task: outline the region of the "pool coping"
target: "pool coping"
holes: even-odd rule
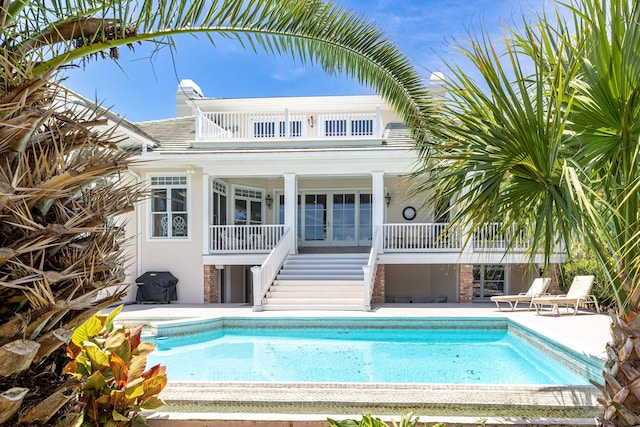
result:
[[[161,395],[168,406],[163,409],[169,413],[276,414],[283,413],[299,415],[310,414],[345,414],[374,412],[401,415],[412,411],[421,416],[450,416],[509,417],[525,415],[529,418],[540,417],[553,417],[565,419],[591,419],[600,412],[601,407],[597,399],[602,395],[595,386],[543,386],[509,385],[353,383],[267,383],[233,382],[170,382]],[[212,316],[198,318],[152,322],[153,329],[158,335],[177,334],[181,328],[188,327],[190,334],[197,330],[210,330],[213,322],[223,325],[225,320],[256,320],[245,316]],[[585,362],[585,372],[594,373],[602,372],[602,361],[591,356],[582,354],[535,331],[515,320],[502,317],[485,317],[481,320],[506,322],[507,328],[533,334],[537,340],[560,347],[562,351]],[[415,316],[398,318],[398,322],[417,319],[440,321],[445,326],[449,320],[479,320],[474,317]],[[308,321],[313,316],[294,317]],[[277,317],[268,319],[267,323],[277,321]],[[378,317],[377,321],[385,321],[390,318]],[[332,318],[338,322],[343,319],[337,316]],[[287,316],[287,323],[291,322],[294,318]]]

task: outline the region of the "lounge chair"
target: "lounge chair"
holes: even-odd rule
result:
[[[428,299],[425,294],[416,294],[411,297],[411,302],[414,303],[425,303],[429,302]]]
[[[535,278],[527,292],[514,295],[491,296],[491,301],[495,302],[498,309],[501,311],[500,302],[508,303],[512,312],[516,309],[519,302],[528,302],[530,311],[532,307],[532,300],[536,297],[544,295],[551,282],[551,278]]]
[[[594,280],[594,276],[591,275],[587,276],[575,276],[567,294],[563,295],[545,296],[534,298],[532,304],[536,307],[536,311],[539,315],[541,306],[549,305],[553,308],[552,312],[560,316],[559,305],[566,306],[568,311],[569,306],[573,306],[574,310],[573,314],[576,314],[580,306],[586,307],[590,304],[593,304],[597,312],[601,312],[595,296],[590,295]]]

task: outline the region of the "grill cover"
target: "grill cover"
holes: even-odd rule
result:
[[[137,302],[154,302],[169,303],[177,300],[177,293],[176,286],[178,282],[177,278],[167,271],[150,271],[145,273],[136,279],[137,286],[138,284],[136,299]]]

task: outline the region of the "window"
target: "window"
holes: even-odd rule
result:
[[[151,178],[151,205],[150,209],[151,221],[151,237],[156,238],[187,238],[188,227],[187,198],[187,178],[184,176],[157,176]]]
[[[275,122],[255,122],[254,125],[254,138],[275,138]]]
[[[351,136],[369,136],[373,135],[373,119],[360,119],[356,120],[351,120]]]
[[[486,299],[498,295],[503,295],[505,286],[505,269],[503,265],[473,265],[473,281],[474,299]]]
[[[262,121],[253,123],[253,134],[255,138],[273,138],[277,137],[282,138],[286,138],[286,122],[282,120],[280,121]],[[289,120],[289,137],[294,138],[298,138],[302,137],[302,120]],[[278,125],[276,134],[276,124]]]
[[[246,188],[234,188],[234,225],[262,225],[262,212],[263,190],[257,190]]]
[[[347,121],[344,119],[340,119],[336,120],[325,120],[325,136],[347,136]]]
[[[298,138],[302,137],[302,120],[293,120],[289,122],[289,137],[294,138]],[[286,137],[285,131],[286,127],[284,121],[280,121],[279,126],[280,137]]]
[[[434,218],[434,223],[450,223],[450,205],[448,200],[444,199],[439,199],[436,203],[435,207]]]
[[[227,189],[226,184],[217,181],[213,181],[212,186],[212,225],[227,225]]]

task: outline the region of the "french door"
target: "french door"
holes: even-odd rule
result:
[[[322,192],[309,192],[303,193],[300,199],[301,207],[301,246],[354,246],[370,244],[371,238],[371,194],[367,192],[351,191],[324,191]]]

